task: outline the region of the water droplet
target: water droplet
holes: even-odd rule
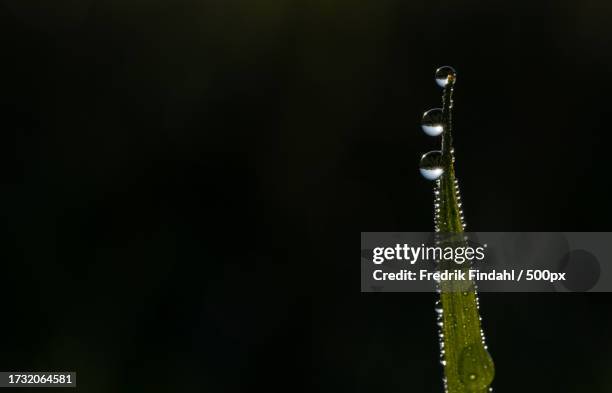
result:
[[[456,71],[452,67],[448,66],[444,66],[437,69],[435,75],[436,83],[440,86],[444,88],[450,83],[454,83],[456,76]]]
[[[432,136],[439,136],[443,131],[443,112],[441,108],[437,108],[426,111],[423,116],[421,125],[423,130],[427,135]]]
[[[435,180],[439,178],[444,172],[442,164],[442,155],[441,151],[430,151],[422,156],[419,166],[420,172],[423,177],[429,180]]]
[[[479,391],[487,389],[490,385],[494,376],[494,365],[489,353],[481,343],[468,345],[463,348],[459,357],[458,370],[460,379],[466,386],[469,390]]]

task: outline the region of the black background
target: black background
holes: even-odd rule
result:
[[[431,184],[418,176],[419,156],[439,143],[418,130],[422,111],[440,105],[441,91],[432,79],[435,68],[448,63],[458,70],[455,98],[455,148],[468,228],[473,231],[609,231],[609,126],[612,67],[610,4],[602,0],[552,2],[466,1],[283,1],[261,0],[173,1],[9,0],[0,2],[2,65],[2,177],[3,267],[2,370],[77,370],[80,392],[247,392],[261,387],[271,392],[440,392],[442,387],[432,294],[359,294],[357,247],[360,231],[428,231],[433,227]],[[608,294],[481,294],[484,327],[497,370],[494,387],[497,392],[610,392],[611,320]]]

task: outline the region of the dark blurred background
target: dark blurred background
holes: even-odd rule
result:
[[[233,0],[183,1],[4,0],[0,2],[1,82],[2,220],[4,231],[2,296],[4,300],[0,370],[75,370],[81,392],[247,392],[262,388],[271,392],[442,392],[433,294],[360,294],[357,244],[360,231],[427,231],[432,229],[432,189],[416,170],[420,155],[439,144],[418,129],[422,111],[440,105],[441,91],[433,81],[434,69],[449,64],[459,71],[455,94],[455,147],[468,228],[473,231],[605,231],[610,229],[609,144],[612,78],[612,5],[606,1],[461,1]],[[610,296],[606,294],[481,294],[484,327],[497,369],[496,392],[609,392],[612,353]]]

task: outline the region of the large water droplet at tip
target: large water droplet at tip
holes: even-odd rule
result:
[[[434,136],[439,136],[443,131],[443,113],[442,109],[438,108],[434,108],[425,112],[423,116],[421,125],[423,130],[427,135]]]
[[[448,66],[442,66],[436,70],[435,75],[436,82],[439,86],[444,88],[450,83],[454,83],[456,76],[456,71],[452,67]]]
[[[430,151],[422,156],[419,166],[420,173],[425,179],[430,180],[435,180],[439,178],[444,173],[444,169],[442,163],[442,151]]]

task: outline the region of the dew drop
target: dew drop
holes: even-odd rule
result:
[[[427,135],[432,136],[439,136],[443,131],[443,113],[442,109],[438,108],[434,108],[429,110],[425,112],[423,116],[421,125],[423,130]]]
[[[482,344],[471,344],[463,348],[459,357],[458,371],[461,382],[470,390],[480,391],[488,388],[493,380],[494,374],[494,367],[493,362],[488,352]]]
[[[437,69],[435,75],[436,83],[441,87],[445,87],[450,83],[454,83],[456,76],[456,72],[452,67],[448,66],[444,66]]]
[[[437,180],[444,172],[442,161],[442,151],[430,151],[422,156],[419,166],[420,172],[423,177],[428,180]]]

